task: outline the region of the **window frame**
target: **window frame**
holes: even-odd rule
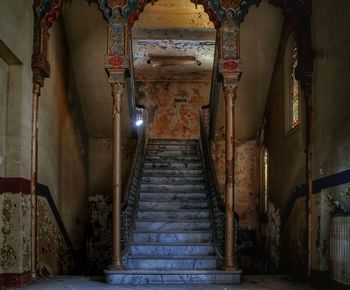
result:
[[[293,74],[292,69],[293,69],[292,64],[292,58],[294,51],[297,46],[294,35],[291,33],[288,38],[285,51],[284,70],[285,94],[285,131],[286,135],[289,135],[296,131],[300,127],[301,123],[301,89],[300,82],[296,80],[298,83],[298,88],[299,92],[298,97],[298,122],[293,126],[293,116],[292,93],[292,86],[293,82],[292,77]]]

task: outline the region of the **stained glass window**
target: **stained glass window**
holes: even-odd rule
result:
[[[294,128],[299,125],[299,110],[300,90],[300,86],[298,80],[296,80],[295,73],[296,68],[298,64],[298,57],[297,46],[295,45],[292,52],[291,59],[291,77],[290,81],[291,85],[290,100],[290,125],[291,129]]]
[[[263,194],[264,210],[266,213],[268,206],[268,153],[266,147],[263,152],[263,190]]]

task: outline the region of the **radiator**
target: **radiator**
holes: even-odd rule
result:
[[[330,222],[331,223],[330,228],[330,278],[335,281],[342,284],[350,286],[350,213],[345,214],[341,213],[342,214],[337,214],[331,217]]]

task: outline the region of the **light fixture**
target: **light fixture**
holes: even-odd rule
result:
[[[139,120],[137,120],[135,124],[136,124],[137,127],[139,127],[143,124],[143,120],[141,119]]]
[[[190,56],[170,56],[150,55],[150,57],[147,62],[147,63],[152,65],[152,67],[167,67],[171,66],[188,65],[201,65],[201,62],[196,59],[196,57]]]
[[[144,106],[138,105],[136,107],[136,118],[135,123],[136,127],[140,127],[144,124],[145,114],[145,110]]]

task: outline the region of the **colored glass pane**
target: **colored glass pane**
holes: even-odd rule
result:
[[[296,127],[299,123],[299,112],[300,86],[298,81],[296,80],[295,71],[298,64],[298,60],[297,47],[295,46],[292,52],[291,61],[291,85],[290,106],[290,122],[291,128],[292,128]]]
[[[266,149],[264,149],[263,162],[263,189],[264,207],[264,211],[267,211],[268,199],[268,153]]]

